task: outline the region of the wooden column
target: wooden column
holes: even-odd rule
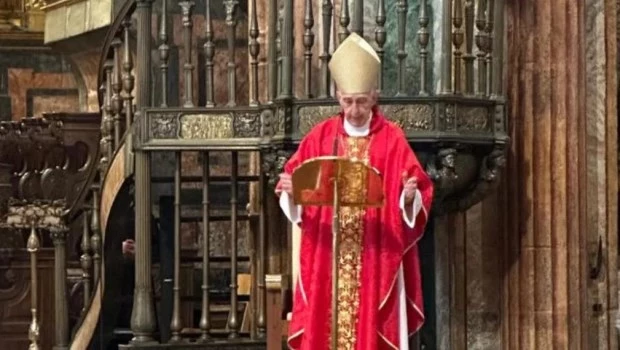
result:
[[[136,345],[152,343],[155,329],[155,314],[153,300],[153,289],[151,275],[152,258],[151,253],[151,226],[150,165],[150,154],[146,152],[135,152],[135,239],[136,243],[135,264],[135,273],[136,279],[134,293],[134,300],[131,321],[131,328],[134,335],[131,343]],[[138,0],[136,9],[137,21],[137,63],[138,61],[136,76],[138,77],[137,86],[136,104],[138,109],[151,105],[149,93],[151,84],[151,17],[153,0]]]
[[[508,33],[507,73],[511,142],[505,191],[502,195],[506,201],[506,223],[504,240],[503,349],[617,349],[613,316],[617,308],[616,256],[617,238],[616,83],[615,0],[557,1],[528,1],[508,0],[506,17]],[[597,266],[599,238],[601,246],[601,264]]]

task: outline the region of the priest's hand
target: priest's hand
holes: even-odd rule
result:
[[[286,173],[282,173],[281,175],[280,173],[280,187],[282,192],[286,192],[288,195],[292,197],[293,193],[292,175]]]
[[[403,190],[405,198],[405,204],[410,206],[413,202],[417,188],[417,180],[416,176],[408,178],[407,176],[407,172],[403,172],[402,177],[404,188]]]
[[[135,255],[135,243],[133,239],[127,239],[122,242],[122,254],[127,258],[133,258]]]

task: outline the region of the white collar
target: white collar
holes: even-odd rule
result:
[[[353,125],[345,118],[343,118],[344,120],[344,129],[346,133],[350,136],[355,137],[363,137],[368,135],[369,134],[370,124],[372,117],[372,112],[370,116],[370,117],[364,125],[358,127]]]

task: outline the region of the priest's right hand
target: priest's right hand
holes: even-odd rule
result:
[[[288,195],[292,197],[293,193],[292,175],[286,173],[282,173],[281,175],[280,173],[280,188],[282,192],[286,192]]]
[[[122,254],[127,258],[133,258],[135,255],[135,241],[132,239],[127,239],[122,242]]]

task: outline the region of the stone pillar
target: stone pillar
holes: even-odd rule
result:
[[[507,211],[504,259],[503,326],[503,349],[617,349],[613,316],[617,308],[616,291],[617,202],[616,119],[616,67],[615,0],[557,1],[533,1],[507,0],[507,92],[510,108],[511,151],[508,159],[506,198]]]

